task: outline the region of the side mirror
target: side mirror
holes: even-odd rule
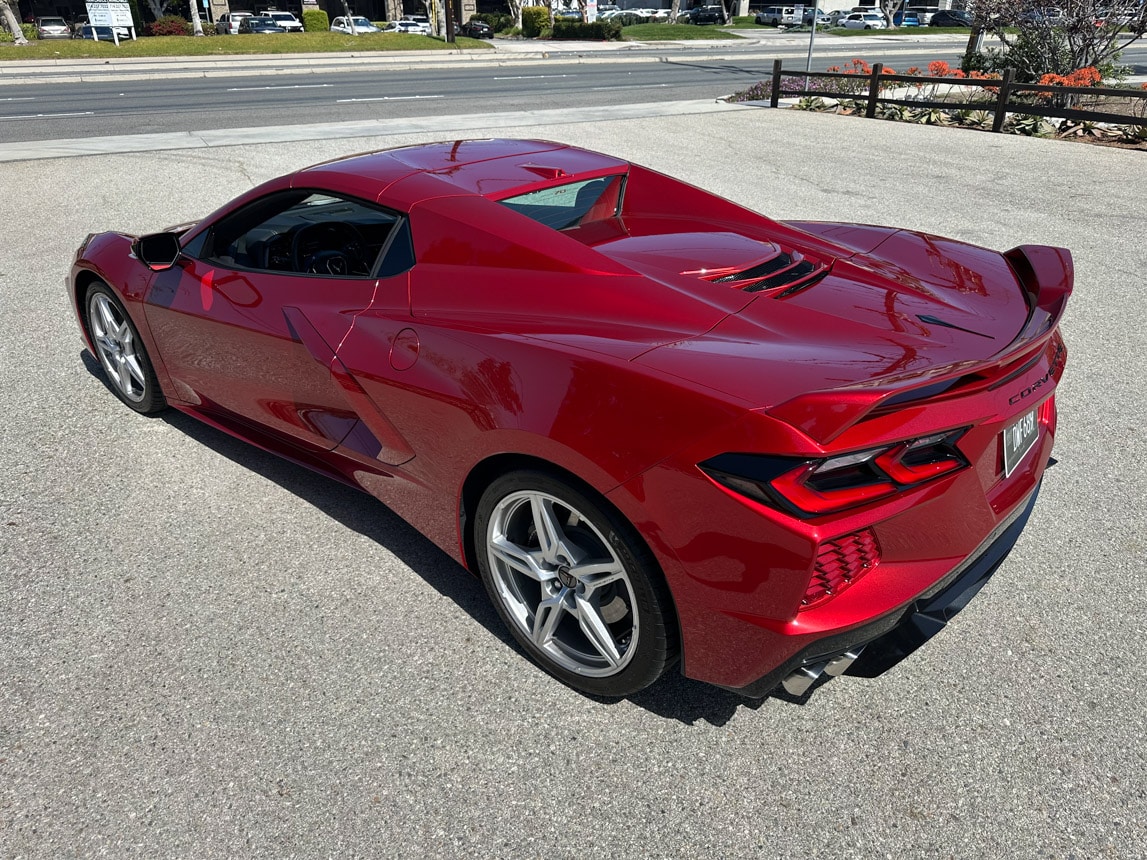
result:
[[[132,244],[133,253],[150,269],[157,272],[173,268],[181,253],[179,238],[176,234],[166,232],[146,235],[138,238]]]

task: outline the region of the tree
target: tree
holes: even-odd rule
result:
[[[680,6],[681,0],[672,0],[669,23],[677,24],[680,14]]]
[[[0,0],[0,17],[8,30],[12,32],[15,44],[21,46],[27,45],[28,41],[24,35],[18,19],[11,7],[8,0]]]
[[[904,0],[880,0],[879,7],[886,20],[888,28],[892,29],[896,29],[896,25],[894,19],[895,14],[899,11],[904,4]]]
[[[153,20],[158,20],[165,15],[172,0],[163,0],[163,3],[158,0],[147,0],[149,8],[153,16]]]
[[[1107,0],[1059,0],[1054,10],[1035,0],[977,0],[973,14],[973,30],[964,59],[965,68],[990,68],[998,71],[1008,67],[1014,68],[1020,80],[1035,81],[1045,74],[1067,75],[1082,68],[1095,67],[1105,78],[1114,75],[1122,50],[1143,36],[1147,26],[1147,6],[1135,5],[1133,1],[1121,8]],[[980,53],[977,44],[979,33],[994,35],[1002,44],[1002,49]]]
[[[203,37],[204,33],[201,20],[198,9],[198,5],[199,0],[189,0],[189,5],[193,32],[193,36]]]

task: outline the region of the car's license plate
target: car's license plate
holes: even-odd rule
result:
[[[1039,425],[1036,414],[1034,409],[1019,418],[1016,422],[1004,430],[1002,435],[1004,468],[1005,478],[1010,475],[1036,443],[1039,433]]]

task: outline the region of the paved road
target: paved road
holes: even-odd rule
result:
[[[1079,279],[1065,328],[1070,350],[1056,457],[1027,533],[993,581],[941,636],[883,678],[832,680],[802,706],[777,697],[754,703],[674,677],[644,694],[611,706],[576,695],[533,669],[504,636],[477,583],[378,504],[175,415],[147,420],[126,410],[108,393],[81,345],[60,284],[76,244],[91,229],[151,229],[201,215],[261,179],[338,154],[441,137],[433,126],[414,134],[8,163],[0,211],[0,415],[0,857],[585,857],[988,858],[1147,857],[1147,738],[1143,733],[1147,627],[1147,433],[1143,271],[1141,152],[812,114],[733,107],[612,121],[584,112],[468,128],[466,134],[536,135],[596,147],[640,160],[780,217],[840,218],[899,224],[1003,248],[1023,242],[1061,243],[1075,250]],[[760,150],[826,153],[832,140],[848,140],[850,171],[821,170],[814,159],[759,159]]]
[[[482,112],[586,107],[715,98],[747,87],[771,75],[773,59],[780,57],[803,69],[806,46],[770,33],[771,39],[728,45],[611,48],[586,44],[580,51],[555,49],[543,58],[535,48],[529,53],[498,51],[460,57],[269,57],[215,58],[174,64],[168,61],[120,63],[111,68],[89,63],[38,67],[20,77],[14,63],[5,68],[0,87],[0,142],[281,125],[286,120],[310,123],[455,115]],[[838,38],[824,38],[816,51],[815,69],[847,61],[858,54],[902,67],[957,57],[963,46],[948,38],[927,44]]]

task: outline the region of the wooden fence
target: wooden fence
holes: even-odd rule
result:
[[[1126,125],[1147,124],[1147,90],[1094,87],[1077,87],[1018,83],[1014,81],[1014,70],[1008,68],[1001,79],[982,79],[885,74],[883,63],[875,63],[869,76],[834,72],[810,72],[783,69],[783,60],[776,60],[773,67],[770,104],[776,108],[782,95],[783,79],[803,81],[804,86],[796,90],[786,89],[785,96],[813,96],[866,101],[865,117],[874,118],[878,105],[900,105],[918,108],[936,108],[950,110],[987,110],[995,112],[992,131],[1001,132],[1007,113],[1012,113]],[[929,88],[933,96],[940,87],[978,88],[988,97],[966,102],[947,100],[885,96],[880,93],[891,85],[917,85],[921,91]],[[1136,115],[1119,114],[1068,106],[1071,100],[1062,97],[1075,95],[1110,96],[1139,100],[1144,108]],[[810,86],[815,81],[837,79],[849,82],[854,92],[842,92],[840,87],[827,89]],[[1048,102],[1015,100],[1031,93],[1051,93],[1053,97]]]

